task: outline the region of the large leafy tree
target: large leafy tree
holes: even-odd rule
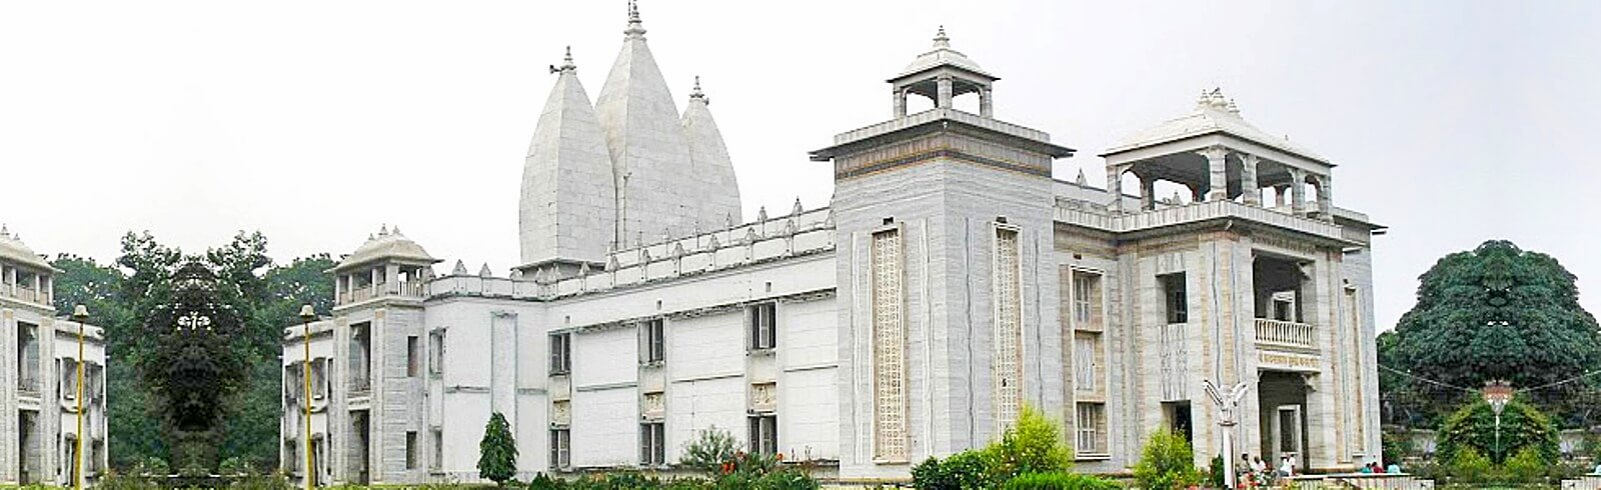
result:
[[[266,257],[267,239],[259,233],[239,233],[227,244],[190,257],[145,233],[127,233],[122,240],[122,252],[113,265],[101,265],[87,258],[61,254],[52,264],[62,271],[56,278],[56,308],[65,316],[77,303],[88,306],[91,323],[104,327],[113,362],[107,368],[109,396],[115,401],[108,408],[112,465],[126,469],[148,459],[173,460],[171,441],[179,440],[170,386],[156,386],[150,378],[140,375],[176,368],[162,365],[185,355],[166,326],[176,321],[172,306],[182,301],[184,281],[175,280],[181,268],[192,265],[208,274],[209,301],[239,325],[232,333],[189,345],[210,353],[189,363],[207,370],[232,365],[232,393],[221,393],[213,400],[218,429],[203,434],[216,451],[193,457],[192,452],[182,454],[174,466],[207,465],[215,460],[238,459],[263,469],[277,466],[278,421],[281,403],[281,371],[279,364],[281,329],[293,322],[301,304],[312,304],[320,314],[329,314],[333,303],[332,278],[323,272],[335,264],[326,253],[298,259],[284,265],[275,265]]]
[[[1416,306],[1402,317],[1394,331],[1379,338],[1380,364],[1407,374],[1387,372],[1380,379],[1390,422],[1411,425],[1433,425],[1449,410],[1477,395],[1471,391],[1492,380],[1505,380],[1524,390],[1528,400],[1571,423],[1586,424],[1596,419],[1596,383],[1582,376],[1601,368],[1601,329],[1592,315],[1579,306],[1575,277],[1551,256],[1521,249],[1509,241],[1491,240],[1473,250],[1446,255],[1420,278]]]

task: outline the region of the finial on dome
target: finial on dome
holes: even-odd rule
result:
[[[1228,110],[1231,112],[1237,112],[1237,109],[1231,109],[1231,101],[1224,96],[1219,86],[1209,90],[1203,89],[1200,97],[1197,102],[1197,109],[1210,108],[1220,110]]]
[[[10,233],[9,234],[8,226],[0,223],[0,236],[9,237]]]
[[[949,38],[946,33],[943,25],[940,25],[936,35],[933,39],[935,49],[946,49],[950,48]]]
[[[1240,113],[1240,111],[1233,98],[1228,98],[1226,105],[1226,109],[1231,113],[1236,115]]]
[[[1075,181],[1075,183],[1081,187],[1086,186],[1087,182],[1086,176],[1083,169],[1081,167],[1078,171]]]
[[[628,0],[628,27],[624,32],[628,39],[642,39],[646,31],[643,27],[640,17],[636,0]]]
[[[566,47],[562,66],[550,66],[551,73],[572,72],[576,70],[576,66],[574,62],[570,45]]]
[[[697,74],[694,78],[694,84],[690,96],[691,100],[698,100],[710,104],[702,89],[700,81],[700,78]]]

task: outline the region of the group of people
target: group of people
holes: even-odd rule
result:
[[[1259,456],[1254,458],[1248,453],[1243,453],[1241,457],[1241,461],[1237,469],[1238,477],[1238,489],[1251,489],[1271,487],[1283,480],[1297,475],[1297,461],[1294,454],[1288,454],[1281,456],[1278,466],[1270,471],[1266,461]],[[1366,474],[1398,474],[1404,472],[1394,461],[1386,467],[1375,461],[1371,461],[1360,468],[1359,472]],[[1597,473],[1601,475],[1601,465],[1597,465]]]
[[[1259,456],[1253,458],[1248,452],[1241,455],[1240,475],[1238,487],[1244,489],[1270,486],[1273,482],[1296,475],[1296,458],[1292,453],[1281,456],[1278,466],[1271,471],[1264,460]]]
[[[1401,469],[1395,462],[1390,463],[1388,467],[1382,466],[1376,461],[1370,461],[1359,470],[1360,473],[1369,474],[1403,473]]]

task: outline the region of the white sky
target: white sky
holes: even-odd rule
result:
[[[700,75],[737,166],[748,218],[761,206],[786,211],[798,194],[808,208],[825,205],[832,190],[828,165],[806,161],[806,151],[826,146],[833,134],[889,118],[888,78],[926,48],[937,25],[946,24],[955,47],[998,75],[996,116],[1045,131],[1080,154],[1057,164],[1056,176],[1069,180],[1082,168],[1094,183],[1105,181],[1098,152],[1122,135],[1188,111],[1200,89],[1220,85],[1257,127],[1292,138],[1337,162],[1335,204],[1368,213],[1392,231],[1377,240],[1375,270],[1380,328],[1387,330],[1412,303],[1416,280],[1439,256],[1497,237],[1556,256],[1579,277],[1587,309],[1601,313],[1601,217],[1601,171],[1591,147],[1601,134],[1601,2],[1144,2],[814,1],[794,2],[643,0],[641,8],[650,43],[682,109],[693,76]],[[595,96],[622,42],[624,1],[577,2],[5,2],[0,7],[0,219],[41,253],[73,252],[111,261],[124,231],[145,229],[192,252],[223,243],[238,229],[263,230],[278,261],[318,252],[349,253],[382,223],[396,224],[436,256],[505,271],[517,261],[516,212],[523,157],[564,45],[573,45],[582,82]]]

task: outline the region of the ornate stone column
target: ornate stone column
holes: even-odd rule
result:
[[[953,105],[953,82],[951,77],[947,76],[942,76],[937,79],[937,102],[936,107],[944,109],[950,109]]]
[[[1289,170],[1292,180],[1290,188],[1292,197],[1291,208],[1293,214],[1300,215],[1304,214],[1305,202],[1305,171],[1297,168],[1292,168]]]
[[[992,93],[990,89],[986,87],[979,89],[980,115],[983,117],[989,118],[993,117],[992,97]]]
[[[1154,179],[1146,176],[1135,174],[1140,179],[1141,191],[1141,210],[1154,210],[1156,201],[1154,191]]]
[[[1106,168],[1107,174],[1107,190],[1112,199],[1109,205],[1113,211],[1119,212],[1123,212],[1121,191],[1122,185],[1122,168],[1115,166],[1109,166]]]
[[[1261,205],[1261,195],[1257,177],[1257,166],[1259,161],[1259,157],[1255,155],[1242,153],[1240,156],[1242,163],[1242,193],[1244,203],[1250,205]]]
[[[1215,146],[1196,152],[1208,160],[1209,173],[1209,187],[1205,197],[1206,201],[1227,200],[1227,192],[1226,157],[1229,151],[1221,146]]]
[[[1329,175],[1322,175],[1318,177],[1319,184],[1318,195],[1318,209],[1323,219],[1333,222],[1332,187],[1332,177]]]
[[[892,92],[893,112],[894,117],[899,118],[906,116],[907,108],[906,106],[907,100],[906,90],[898,87]]]

